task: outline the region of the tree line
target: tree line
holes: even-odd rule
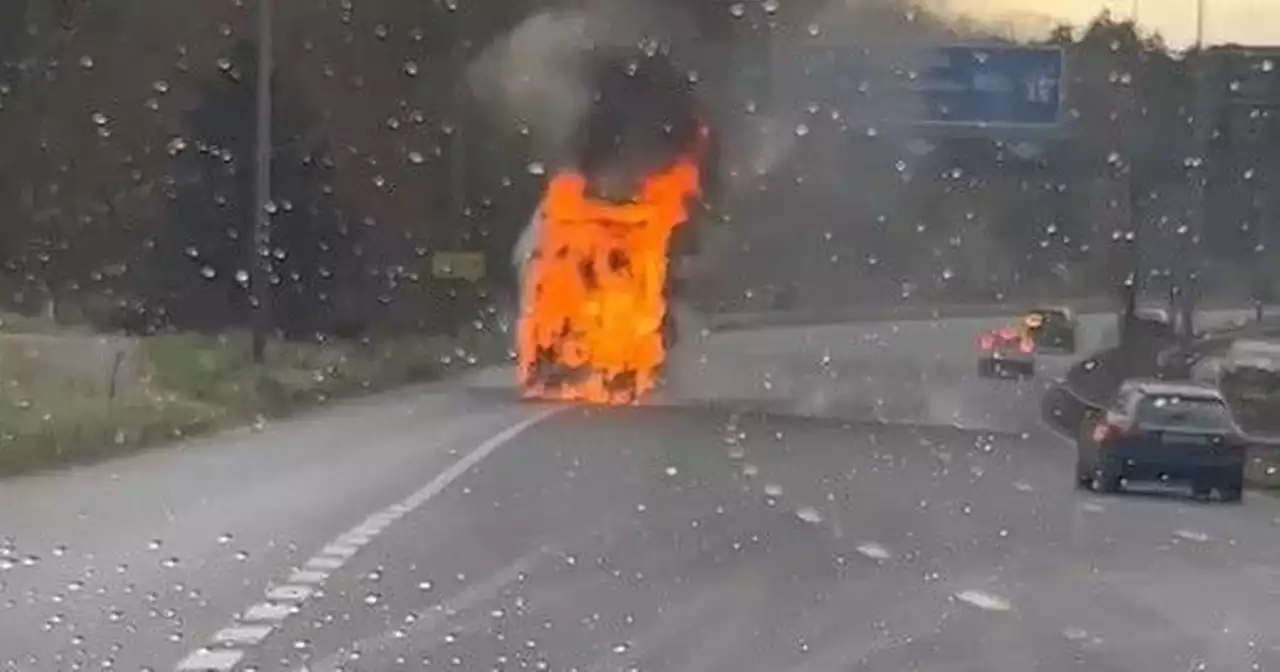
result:
[[[855,284],[872,300],[889,287],[963,298],[1037,284],[1048,291],[1083,292],[1131,271],[1136,262],[1113,251],[1141,232],[1143,273],[1157,277],[1185,234],[1188,184],[1207,176],[1209,222],[1196,248],[1204,258],[1265,270],[1275,212],[1276,137],[1265,98],[1232,98],[1242,89],[1270,82],[1267,58],[1227,48],[1176,55],[1158,38],[1103,14],[1086,27],[1062,27],[1045,40],[1068,52],[1067,140],[1045,142],[1034,157],[1015,156],[1012,143],[957,137],[900,171],[902,144],[847,128],[836,132],[855,137],[826,149],[858,156],[828,165],[794,152],[772,171],[759,175],[733,151],[748,140],[722,133],[712,189],[696,224],[711,233],[711,261],[698,295],[710,307],[732,306],[803,280],[800,292],[817,300],[849,299]],[[174,3],[163,0],[6,0],[0,11],[0,309],[35,313],[51,306],[65,318],[134,332],[162,328],[218,330],[245,324],[251,312],[255,58],[252,3]],[[556,160],[540,153],[534,119],[483,109],[468,78],[468,64],[549,2],[276,0],[270,263],[273,324],[291,338],[391,331],[448,331],[483,317],[513,286],[505,261]],[[672,1],[684,36],[744,49],[768,49],[771,42],[835,29],[837,21],[797,2],[770,9]],[[866,3],[901,29],[936,40],[1000,39],[894,3]],[[688,69],[725,119],[750,114],[751,101],[734,100],[724,81],[734,63],[704,60]],[[485,253],[489,272],[480,283],[432,277],[432,255],[462,248]],[[1198,93],[1208,89],[1214,99],[1207,151],[1191,145]],[[802,204],[820,224],[802,236],[777,224]],[[783,252],[795,253],[773,278],[750,255]],[[1206,85],[1195,78],[1195,63],[1213,63]],[[653,55],[651,46],[636,44],[637,58]]]

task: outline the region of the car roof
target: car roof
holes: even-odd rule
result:
[[[1261,339],[1237,339],[1230,345],[1230,350],[1242,352],[1274,354],[1280,353],[1280,342]]]
[[[1161,396],[1177,396],[1219,400],[1223,399],[1222,393],[1211,383],[1199,381],[1166,381],[1155,379],[1132,379],[1124,381],[1122,388],[1135,390],[1144,395]]]

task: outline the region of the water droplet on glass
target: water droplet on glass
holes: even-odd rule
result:
[[[761,6],[764,11],[769,14],[775,14],[780,8],[780,0],[763,0]]]
[[[200,272],[202,276],[206,279],[214,279],[216,276],[216,270],[211,266],[206,265],[202,267]]]
[[[365,596],[363,600],[366,605],[372,606],[377,604],[381,599],[379,594],[375,593],[370,593]]]
[[[91,116],[93,123],[99,126],[102,126],[108,123],[109,119],[104,113],[100,112],[94,112]]]
[[[82,55],[79,60],[80,66],[86,69],[91,69],[94,67],[95,63],[94,59],[88,55]]]
[[[419,73],[419,67],[417,63],[412,61],[406,61],[403,67],[403,71],[407,76],[416,77]]]
[[[147,546],[148,550],[154,551],[159,549],[162,545],[162,541],[159,539],[152,539]]]
[[[744,16],[746,11],[744,3],[736,2],[730,5],[729,10],[730,14],[735,18],[740,18]]]
[[[796,126],[795,131],[796,135],[802,137],[806,136],[809,132],[809,127],[804,124],[800,124]]]
[[[539,161],[532,161],[527,166],[527,172],[532,175],[540,176],[545,174],[546,172],[545,164]]]

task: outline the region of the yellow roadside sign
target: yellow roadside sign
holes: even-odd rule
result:
[[[444,251],[432,253],[432,276],[438,279],[459,279],[474,283],[483,279],[486,274],[486,260],[483,252],[467,251]]]

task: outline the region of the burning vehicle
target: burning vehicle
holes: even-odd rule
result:
[[[519,266],[521,305],[516,339],[517,381],[525,397],[611,404],[634,403],[656,386],[667,351],[676,338],[677,328],[669,306],[675,286],[668,269],[674,235],[690,218],[692,205],[702,194],[702,166],[710,140],[710,129],[697,112],[687,85],[663,59],[607,60],[601,68],[595,102],[581,130],[577,162],[552,172],[531,222],[517,245],[514,262]]]

